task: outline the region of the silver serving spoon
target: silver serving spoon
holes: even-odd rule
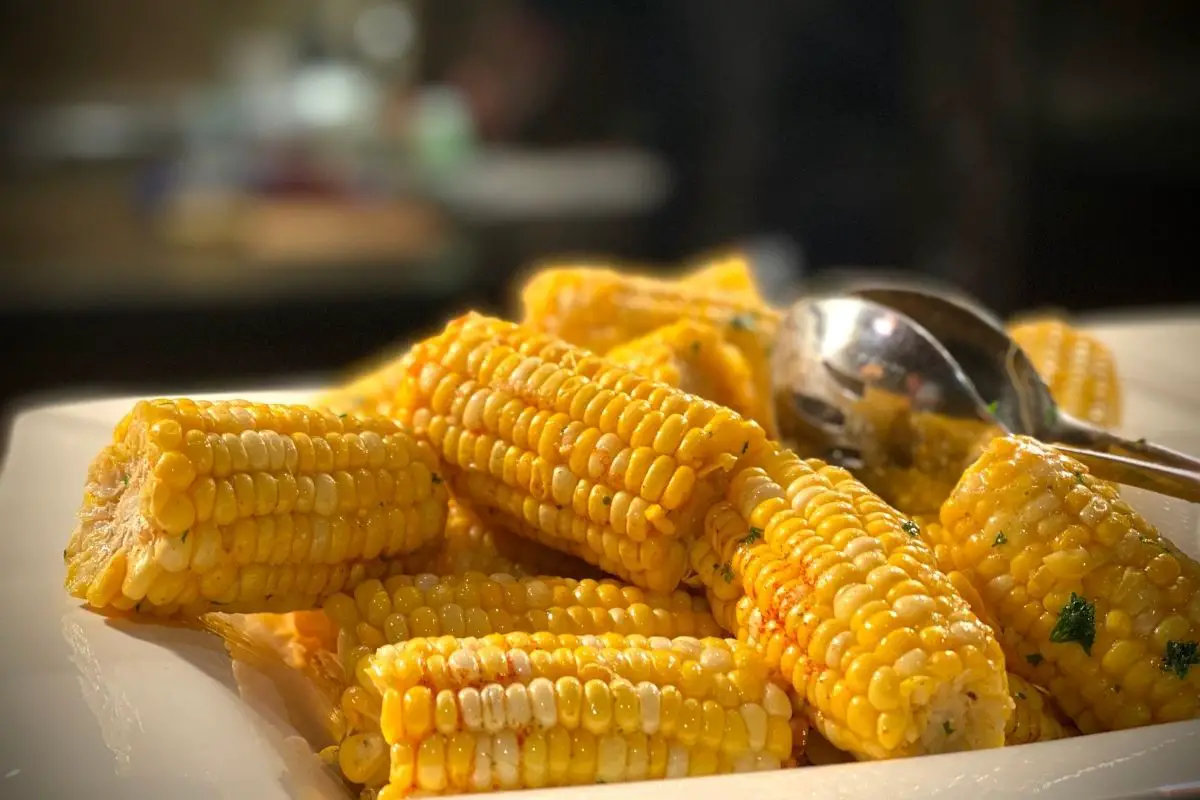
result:
[[[772,364],[781,428],[785,435],[826,447],[826,457],[849,466],[884,463],[890,443],[873,429],[874,422],[900,405],[911,414],[928,413],[975,424],[991,422],[1008,432],[1028,435],[1048,443],[1086,464],[1098,477],[1200,503],[1200,461],[1143,440],[1128,440],[1069,416],[1059,409],[1023,351],[1013,343],[998,321],[966,299],[927,289],[913,289],[897,285],[848,287],[849,296],[804,298],[791,306],[780,327]]]

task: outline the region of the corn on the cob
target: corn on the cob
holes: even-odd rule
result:
[[[602,352],[681,319],[694,319],[735,330],[750,329],[759,337],[772,337],[779,320],[779,312],[745,297],[718,290],[709,290],[675,280],[654,278],[601,269],[562,269],[550,268],[537,273],[526,284],[522,293],[526,324],[597,352]]]
[[[338,415],[301,406],[179,400],[140,401],[115,429],[113,440],[90,465],[79,522],[65,551],[68,591],[97,608],[138,609],[159,614],[198,613],[217,605],[228,611],[282,611],[312,607],[325,597],[385,571],[387,558],[416,550],[441,534],[447,511],[447,494],[433,450],[385,418]]]
[[[722,330],[728,341],[742,351],[753,377],[755,394],[766,402],[764,426],[774,432],[773,405],[764,399],[772,397],[770,357],[780,314],[754,296],[698,287],[694,283],[629,275],[602,269],[546,269],[532,277],[522,292],[525,324],[601,354],[619,345],[684,319],[706,322]]]
[[[728,407],[747,418],[757,421],[768,430],[773,423],[772,397],[758,394],[756,378],[750,365],[742,352],[728,341],[720,329],[710,324],[687,320],[681,320],[614,348],[606,357],[655,381],[679,388],[686,392]]]
[[[993,618],[1011,670],[1048,691],[1083,733],[1191,718],[1200,714],[1200,654],[1200,565],[1162,537],[1105,483],[1094,479],[1082,465],[1026,437],[996,438],[979,461],[968,470],[940,513],[954,565],[973,582]]]
[[[669,595],[653,593],[612,580],[594,581],[550,577],[515,579],[507,575],[486,576],[474,573],[459,577],[439,577],[432,575],[394,576],[383,582],[371,579],[359,585],[352,594],[340,593],[325,600],[324,609],[338,630],[338,648],[348,675],[352,675],[364,657],[385,644],[393,644],[412,638],[426,638],[439,636],[480,637],[495,633],[599,634],[613,632],[624,635],[712,637],[721,633],[704,600],[679,590]]]
[[[550,575],[580,579],[587,578],[599,579],[604,576],[600,570],[584,561],[486,523],[452,500],[444,538],[409,555],[398,558],[388,566],[391,575],[431,573],[442,576],[462,575],[473,572],[488,575],[501,573],[519,577]]]
[[[1009,746],[1054,740],[1077,735],[1077,731],[1060,717],[1050,698],[1039,688],[1013,673],[1008,673],[1009,689],[1014,702],[1014,711],[1008,722],[1005,733],[1005,745]]]
[[[1009,333],[1030,359],[1039,374],[1049,387],[1054,398],[1062,409],[1074,416],[1105,428],[1120,427],[1122,410],[1121,391],[1115,360],[1110,350],[1095,337],[1056,318],[1022,320],[1010,326]]]
[[[918,530],[841,469],[801,460],[785,450],[766,451],[761,459],[753,459],[736,473],[727,490],[728,501],[712,506],[706,524],[710,548],[695,547],[693,565],[721,602],[745,593],[737,602],[738,637],[756,645],[804,697],[813,726],[839,748],[864,759],[1000,746],[1012,704],[1007,692],[1002,652],[993,635],[935,565],[933,553],[921,539]]]
[[[368,673],[381,699],[381,734],[363,734],[353,746],[342,745],[342,765],[369,785],[387,784],[379,791],[379,800],[395,800],[416,791],[439,793],[574,785],[776,769],[792,756],[792,704],[783,690],[769,678],[766,665],[752,649],[729,640],[684,638],[508,634],[475,639],[419,639],[383,647],[371,658]]]
[[[370,694],[371,683],[366,676],[367,658],[380,647],[414,638],[443,636],[476,637],[514,632],[534,634],[600,634],[613,632],[624,635],[710,637],[720,632],[704,601],[680,591],[670,595],[656,595],[618,582],[548,578],[516,580],[506,575],[485,576],[475,573],[460,577],[440,578],[433,575],[401,576],[360,584],[353,594],[336,594],[325,602],[325,610],[337,632],[336,650],[345,680],[340,703],[347,736],[378,730],[378,698]]]
[[[739,454],[765,443],[763,428],[731,411],[648,379],[553,337],[513,324],[472,314],[451,322],[444,333],[416,345],[407,358],[408,368],[399,388],[396,414],[442,453],[456,495],[486,520],[583,559],[643,587],[662,592],[674,590],[685,572],[688,545],[702,530],[706,504],[718,496]]]

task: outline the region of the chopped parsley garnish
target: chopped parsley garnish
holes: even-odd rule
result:
[[[434,484],[439,484],[443,483],[443,479],[440,475],[436,473],[432,473],[431,479]]]
[[[743,538],[743,543],[749,545],[762,538],[763,534],[763,530],[756,527],[750,527],[747,536]]]
[[[745,454],[748,450],[749,445],[749,441],[745,441],[741,450],[741,454]]]
[[[121,478],[123,485],[127,487],[129,482],[129,480],[128,476],[123,475]]]
[[[719,574],[725,582],[729,583],[733,581],[734,577],[734,574],[730,563],[727,562],[719,566]]]
[[[952,724],[948,720],[943,722],[943,729],[946,735],[949,736],[953,734],[955,730]]]
[[[1026,696],[1023,692],[1019,691],[1014,693],[1014,698],[1021,700],[1025,700]]]
[[[987,405],[987,410],[991,416],[996,416],[998,409],[998,401],[993,401]]]
[[[1076,481],[1080,485],[1086,485],[1084,479],[1082,472],[1077,471],[1073,473]]]
[[[345,413],[339,413],[337,416],[341,419],[345,419],[348,415]]]
[[[918,537],[920,533],[920,528],[913,520],[905,520],[901,526],[902,530],[911,537]]]
[[[1043,662],[1044,658],[1040,653],[1032,653],[1025,657],[1027,662],[1031,665],[1036,666]]]
[[[997,534],[992,544],[993,548],[1007,543],[1008,539],[1004,532],[1000,530]]]
[[[188,536],[190,531],[190,529],[185,529],[182,534],[181,537],[181,542],[186,542]]]
[[[605,496],[602,500],[602,504],[605,506],[611,506],[613,498],[610,496]]]
[[[734,330],[745,331],[749,331],[753,329],[754,325],[754,319],[752,315],[748,313],[742,313],[736,315],[731,319],[729,324]]]
[[[1181,679],[1185,679],[1191,666],[1200,664],[1200,647],[1196,641],[1171,641],[1167,642],[1161,667],[1164,672],[1172,672]]]
[[[1050,641],[1057,643],[1078,642],[1086,653],[1090,655],[1096,632],[1095,623],[1095,605],[1073,592],[1060,612],[1058,620],[1050,635]]]

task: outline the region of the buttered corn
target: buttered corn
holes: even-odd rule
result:
[[[1001,746],[1012,703],[1007,692],[1003,655],[992,633],[936,567],[932,551],[922,542],[916,525],[896,513],[843,470],[814,461],[804,462],[786,450],[767,451],[758,462],[745,464],[736,473],[727,490],[727,501],[713,505],[706,520],[706,541],[693,548],[693,563],[717,602],[735,602],[738,637],[756,646],[804,698],[811,723],[834,745],[862,759]]]
[[[1020,321],[1008,327],[1010,335],[1030,359],[1038,373],[1046,383],[1059,406],[1069,414],[1105,428],[1120,427],[1122,411],[1121,390],[1114,358],[1110,350],[1095,337],[1059,319],[1043,318]]]
[[[371,659],[367,672],[381,700],[380,734],[367,734],[347,749],[343,765],[369,785],[381,785],[380,800],[392,800],[414,792],[443,793],[590,784],[774,769],[792,757],[792,705],[782,688],[770,680],[767,666],[751,648],[723,639],[515,634],[474,639],[417,639],[381,648]]]
[[[140,401],[116,427],[113,440],[90,465],[78,524],[64,552],[68,591],[97,608],[138,609],[159,614],[198,613],[217,605],[228,611],[282,611],[312,607],[322,598],[386,571],[388,558],[416,550],[441,535],[447,512],[447,495],[435,452],[389,419],[340,415],[301,406],[179,400]]]
[[[1008,722],[1005,732],[1005,744],[1009,746],[1054,740],[1077,735],[1074,727],[1060,718],[1060,714],[1049,697],[1040,689],[1011,672],[1008,677],[1010,693],[1014,701],[1014,711]]]
[[[553,337],[513,324],[472,314],[452,322],[443,333],[416,345],[406,358],[405,378],[400,382],[395,414],[443,455],[455,495],[485,520],[581,558],[635,584],[660,592],[673,590],[685,574],[688,544],[702,529],[707,504],[718,495],[739,455],[766,442],[762,428],[729,410],[648,379]]]
[[[719,327],[691,320],[681,320],[614,348],[606,355],[609,359],[649,378],[726,406],[772,431],[774,415],[771,396],[758,393],[759,380],[742,351],[728,341]]]
[[[1200,674],[1197,641],[1200,636],[1200,566],[1163,537],[1116,494],[1114,487],[1094,479],[1082,465],[1026,437],[996,438],[978,462],[969,469],[940,512],[944,534],[954,565],[971,579],[993,619],[1011,670],[1048,691],[1083,733],[1193,718],[1200,715]]]

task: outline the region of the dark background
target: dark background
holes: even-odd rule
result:
[[[1200,177],[1200,16],[1192,3],[870,2],[863,0],[610,0],[599,2],[488,0],[245,2],[233,0],[29,0],[0,5],[0,323],[0,409],[30,395],[95,390],[197,390],[326,374],[471,305],[504,311],[519,270],[545,257],[608,256],[664,266],[716,247],[741,244],[774,254],[798,277],[845,266],[886,266],[926,273],[959,283],[1004,314],[1041,305],[1080,311],[1193,303]]]

